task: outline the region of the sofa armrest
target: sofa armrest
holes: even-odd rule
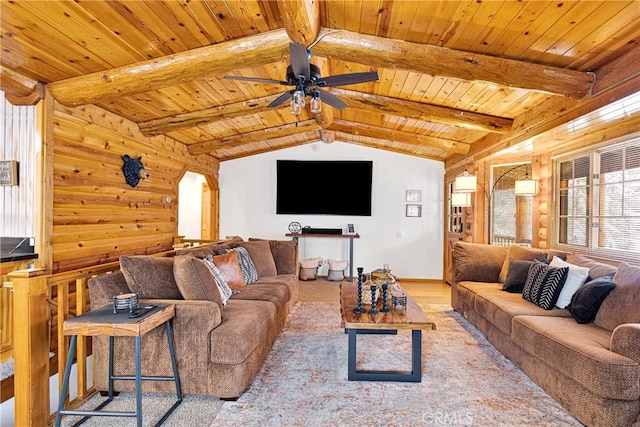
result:
[[[611,336],[610,343],[610,349],[611,351],[622,355],[640,363],[640,323],[631,323],[627,324],[622,324],[615,328]]]
[[[462,281],[471,281],[495,283],[499,281],[499,276],[502,266],[507,254],[507,249],[506,247],[464,242],[455,242],[453,249],[453,280],[455,284]]]

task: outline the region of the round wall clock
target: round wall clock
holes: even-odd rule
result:
[[[301,224],[298,222],[291,222],[288,227],[288,230],[293,234],[298,234],[301,232],[302,228]]]

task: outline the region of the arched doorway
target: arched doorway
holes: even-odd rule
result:
[[[195,172],[187,171],[180,180],[178,191],[178,235],[184,236],[187,239],[195,239],[214,240],[218,239],[218,191],[217,187],[211,178]]]

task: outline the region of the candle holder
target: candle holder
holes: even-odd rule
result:
[[[383,300],[381,312],[385,313],[390,311],[389,307],[388,306],[388,284],[383,282],[382,287],[382,296]]]
[[[376,302],[377,298],[376,297],[376,293],[377,289],[375,285],[371,285],[371,295],[372,307],[370,313],[374,315],[379,313],[376,307]]]
[[[363,273],[363,267],[358,267],[357,269],[358,275],[357,296],[358,296],[357,300],[358,304],[356,308],[352,309],[354,313],[362,313],[365,311],[362,306],[362,295]]]

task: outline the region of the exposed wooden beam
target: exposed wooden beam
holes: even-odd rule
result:
[[[314,142],[318,140],[317,130],[311,130],[296,135],[296,141],[291,141],[288,136],[267,140],[265,145],[249,150],[229,150],[221,149],[216,151],[213,155],[224,161],[240,158],[287,148],[303,145],[310,142]]]
[[[319,133],[319,137],[323,142],[328,143],[333,143],[335,140],[335,133],[336,132],[327,130],[324,128],[320,128],[318,132]]]
[[[311,130],[315,130],[319,127],[314,120],[307,120],[299,122],[292,123],[256,131],[239,134],[189,145],[188,150],[191,155],[206,153],[222,148],[229,148],[256,142],[261,142],[273,139],[287,136]]]
[[[222,74],[234,69],[280,61],[288,56],[288,37],[283,29],[261,33],[212,45],[108,70],[67,79],[49,84],[49,90],[56,100],[64,105],[71,106],[94,103],[114,98],[157,89],[212,75]]]
[[[505,86],[581,98],[589,93],[594,77],[588,73],[514,60],[482,55],[439,47],[339,30],[322,29],[319,37],[320,42],[314,46],[313,51],[317,55],[379,67],[404,69],[426,74],[457,78],[464,80],[480,82],[489,82]]]
[[[567,122],[637,92],[640,85],[640,75],[633,78],[591,98],[587,98],[579,101],[568,98],[552,98],[534,107],[515,119],[512,132],[505,135],[488,135],[473,143],[469,152],[465,155],[455,154],[446,159],[446,170],[471,162],[481,160],[486,157],[513,146],[541,133],[550,130]]]
[[[213,107],[201,110],[154,119],[138,123],[139,131],[146,136],[154,136],[191,127],[206,125],[221,120],[242,116],[247,116],[269,110],[266,106],[279,95],[271,95],[265,97]]]
[[[596,71],[596,81],[593,88],[593,95],[603,92],[617,85],[639,76],[640,74],[640,67],[637,66],[640,62],[640,44],[624,55],[604,65]]]
[[[362,123],[358,123],[342,120],[335,120],[329,130],[380,139],[385,139],[391,141],[396,141],[413,145],[435,147],[450,152],[463,154],[468,152],[470,147],[469,144],[456,141],[433,137],[386,128],[371,125]]]
[[[433,160],[442,161],[446,155],[446,154],[439,156],[431,154],[425,154],[420,152],[416,152],[416,148],[420,149],[414,145],[402,143],[395,141],[391,144],[386,145],[385,142],[389,142],[381,139],[376,143],[377,138],[370,138],[370,140],[357,138],[353,139],[348,139],[354,135],[339,133],[337,137],[345,142],[350,144],[363,146],[376,149],[383,149],[389,152],[394,152],[411,156],[425,158]]]
[[[454,126],[497,133],[507,133],[511,128],[513,121],[512,119],[488,115],[457,109],[444,107],[371,94],[336,88],[332,88],[330,92],[340,97],[352,108],[427,121],[437,123],[441,123]]]
[[[38,81],[24,76],[21,74],[0,65],[0,90],[5,91],[5,97],[12,105],[23,106],[34,105],[42,99],[44,94],[44,85]]]
[[[284,26],[288,36],[293,42],[307,47],[316,40],[320,30],[320,13],[319,0],[278,0],[278,6]]]

